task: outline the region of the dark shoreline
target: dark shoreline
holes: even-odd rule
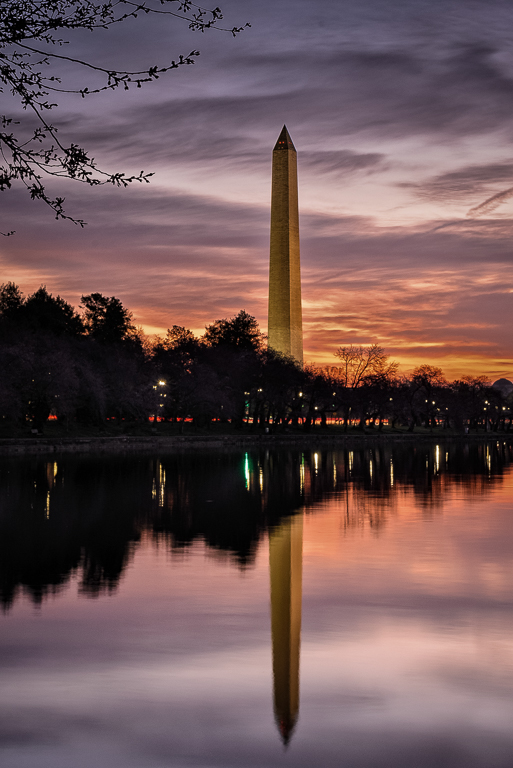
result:
[[[488,433],[467,435],[412,433],[388,433],[324,434],[233,435],[141,436],[133,436],[49,438],[43,436],[24,438],[0,438],[0,456],[65,453],[63,454],[92,453],[148,452],[161,451],[172,452],[193,449],[299,447],[303,446],[334,447],[341,447],[351,443],[386,443],[427,441],[432,442],[480,442],[504,440],[508,441],[513,439],[513,435],[504,433]]]

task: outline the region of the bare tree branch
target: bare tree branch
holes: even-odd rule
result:
[[[149,0],[140,4],[127,0],[108,0],[104,2],[89,0],[0,0],[0,94],[4,85],[23,107],[35,116],[39,126],[32,130],[28,138],[21,138],[17,126],[21,123],[8,115],[0,115],[0,191],[10,190],[14,182],[22,182],[33,199],[40,199],[52,209],[57,219],[67,219],[82,227],[86,222],[65,214],[62,197],[52,197],[46,192],[44,177],[68,178],[93,186],[109,184],[124,188],[133,182],[147,182],[153,174],[142,172],[129,176],[121,172],[113,173],[100,169],[84,148],[72,142],[68,147],[59,140],[57,128],[45,119],[44,114],[58,105],[50,100],[50,94],[73,93],[84,98],[106,90],[138,88],[179,67],[193,64],[199,53],[196,49],[162,65],[154,64],[143,70],[135,71],[107,69],[93,62],[56,52],[69,42],[56,34],[63,31],[107,29],[128,19],[151,14],[170,16],[185,22],[192,31],[203,32],[214,29],[236,35],[249,25],[230,28],[219,26],[224,16],[218,6],[210,10],[186,0]],[[77,64],[85,71],[102,76],[105,82],[99,84],[93,83],[75,88],[60,87],[61,78],[52,72],[52,64],[60,61]],[[7,236],[14,232],[1,233]]]

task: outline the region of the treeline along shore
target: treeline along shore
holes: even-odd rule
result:
[[[183,326],[173,325],[165,336],[149,340],[134,324],[132,313],[117,298],[95,293],[82,296],[79,311],[43,286],[27,298],[13,282],[0,285],[0,438],[62,437],[138,435],[189,435],[215,433],[282,435],[289,433],[334,434],[428,433],[484,436],[491,433],[512,433],[513,385],[506,380],[492,386],[485,378],[466,376],[450,383],[439,368],[420,364],[411,375],[402,375],[380,345],[339,347],[332,366],[302,365],[268,348],[255,319],[242,310],[235,317],[214,321],[200,338]]]

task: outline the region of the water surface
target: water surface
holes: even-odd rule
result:
[[[183,455],[2,459],[0,466],[0,588],[4,611],[0,621],[0,762],[3,768],[121,768],[281,766],[509,767],[513,762],[513,448],[502,439],[482,444],[438,443],[354,447],[335,451],[218,452]]]

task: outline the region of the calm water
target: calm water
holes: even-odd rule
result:
[[[3,768],[179,768],[293,766],[512,768],[513,756],[513,447],[502,440],[484,445],[422,444],[323,451],[228,453],[111,458],[3,459],[0,463],[0,595],[5,609],[0,621],[0,763]]]

